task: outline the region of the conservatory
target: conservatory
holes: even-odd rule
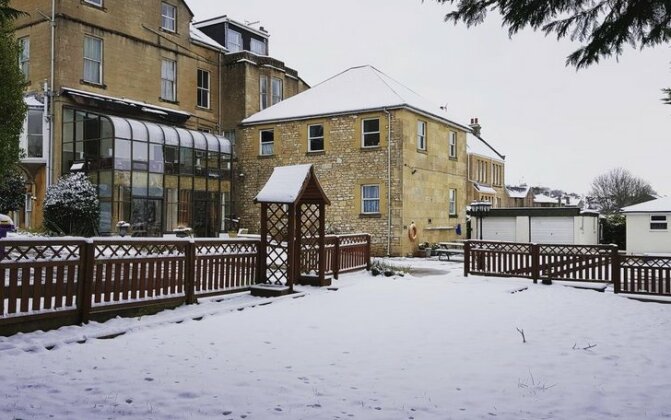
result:
[[[224,229],[224,222],[230,218],[231,164],[231,144],[226,138],[208,133],[178,127],[90,112],[72,108],[63,108],[62,174],[84,169],[92,183],[97,184],[101,213],[99,229],[101,234],[115,233],[117,222],[124,221],[130,224],[134,236],[160,236],[164,233],[170,233],[178,227],[191,227],[196,236],[215,237]]]

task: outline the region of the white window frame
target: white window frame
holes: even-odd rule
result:
[[[210,109],[211,104],[210,97],[211,75],[209,71],[202,69],[197,69],[197,106],[206,109]],[[206,87],[200,84],[201,78],[203,81],[206,75]],[[201,98],[204,98],[205,104],[201,103]],[[203,73],[203,78],[199,77]]]
[[[380,184],[362,184],[361,187],[361,214],[380,214]],[[369,187],[375,187],[377,190],[377,197],[371,197],[365,198],[365,189]],[[366,203],[370,203],[368,202],[372,203],[376,202],[377,203],[376,207],[378,211],[366,211]]]
[[[457,158],[457,136],[455,132],[451,131],[449,133],[449,157],[455,159]]]
[[[453,216],[457,214],[456,209],[456,189],[449,189],[449,194],[448,198],[449,202],[449,216]]]
[[[650,214],[650,223],[649,227],[651,231],[659,232],[660,231],[668,231],[668,219],[667,215],[659,214]],[[664,225],[659,227],[653,227],[653,225]]]
[[[169,3],[165,2],[161,2],[161,29],[170,32],[176,32],[177,24],[177,7]],[[172,10],[172,16],[165,13]]]
[[[417,120],[417,149],[423,151],[427,151],[427,123],[421,120]]]
[[[175,60],[163,58],[161,61],[161,99],[172,102],[176,102],[176,88],[177,68],[177,64]]]
[[[371,118],[367,119],[363,119],[361,123],[361,148],[375,148],[380,147],[381,140],[380,119],[378,118]],[[378,121],[378,131],[365,131],[365,123],[368,121],[374,121]],[[371,135],[373,134],[378,134],[378,139],[377,144],[371,145],[366,145],[365,138],[366,140],[366,135]]]
[[[18,40],[21,49],[19,57],[19,66],[24,76],[24,80],[29,80],[30,66],[30,37],[23,37]]]
[[[243,51],[244,48],[243,43],[242,33],[231,28],[227,28],[226,33],[226,47],[231,53],[236,52]]]
[[[264,41],[256,39],[257,38],[251,38],[250,43],[250,51],[256,55],[265,56],[267,55],[266,47],[266,43]]]
[[[259,105],[261,111],[269,106],[269,93],[268,89],[269,85],[268,76],[262,75],[261,74],[259,82]]]
[[[101,85],[103,84],[103,68],[104,46],[103,39],[96,37],[85,35],[84,40],[83,58],[84,64],[83,78],[81,79],[86,82]],[[100,57],[87,57],[86,52],[86,44],[87,40],[98,42],[100,47]],[[94,66],[98,66],[98,80],[89,80],[86,73],[87,63]]]
[[[272,92],[271,101],[271,105],[275,105],[283,100],[283,80],[279,78],[271,77],[271,94]]]
[[[308,143],[308,152],[320,152],[325,150],[325,146],[324,125],[322,124],[310,124],[312,125],[308,125],[307,131]],[[313,127],[317,127],[318,126],[322,128],[322,135],[320,136],[312,136],[311,132],[311,128]],[[312,148],[312,140],[317,140],[319,139],[323,140],[322,141],[322,148],[320,149],[316,149]]]
[[[274,129],[264,129],[259,131],[259,154],[262,156],[270,156],[274,155]],[[263,133],[270,132],[273,136],[272,142],[267,142],[269,141],[263,142]]]
[[[88,3],[95,6],[103,8],[103,0],[84,0],[85,3]]]

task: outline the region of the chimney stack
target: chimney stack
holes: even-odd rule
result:
[[[477,116],[476,118],[471,118],[469,126],[472,130],[473,132],[476,136],[480,136],[481,134],[481,127],[478,121],[478,120]]]

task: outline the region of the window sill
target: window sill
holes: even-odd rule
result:
[[[102,89],[107,89],[107,85],[99,83],[87,81],[83,79],[80,79],[80,84],[95,87]]]
[[[211,107],[206,107],[198,106],[197,104],[196,109],[200,111],[212,113],[213,111]]]
[[[448,218],[452,218],[450,219],[454,218],[455,219],[459,217],[459,215],[457,214],[452,214],[448,215]]]
[[[159,26],[159,30],[164,33],[166,33],[172,35],[179,35],[177,31],[175,30],[171,30],[166,28],[160,27]]]
[[[260,159],[266,159],[273,158],[276,156],[273,154],[271,155],[258,155],[257,158]]]
[[[85,0],[81,0],[80,3],[81,4],[86,6],[89,7],[103,11],[105,11],[107,10],[103,7],[105,6],[95,4],[87,1]]]
[[[457,157],[449,157],[449,160],[457,162],[455,161],[458,161]]]
[[[179,105],[179,101],[175,100],[171,100],[162,98],[159,97],[159,101],[162,102],[168,103],[176,105]]]
[[[381,146],[377,145],[378,146],[361,146],[360,150],[363,151],[376,151],[381,150]]]
[[[418,147],[417,152],[418,153],[426,155],[428,154],[428,151],[425,149],[419,149]]]
[[[376,218],[380,218],[382,217],[381,213],[360,213],[359,216],[360,219],[364,219],[371,218],[371,219]]]
[[[306,152],[306,156],[316,156],[325,155],[325,151],[323,150],[319,150],[315,151],[308,151]]]

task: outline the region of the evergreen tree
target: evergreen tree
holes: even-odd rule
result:
[[[0,139],[0,180],[19,161],[20,155],[19,139],[26,114],[26,107],[23,99],[24,77],[18,65],[20,48],[13,35],[11,21],[15,17],[21,13],[7,6],[9,0],[0,0]]]
[[[614,55],[619,56],[626,44],[641,49],[671,42],[671,0],[565,0],[549,1],[527,0],[435,0],[439,3],[456,5],[456,10],[450,11],[445,17],[445,21],[464,22],[469,26],[481,24],[489,11],[497,11],[503,16],[503,26],[507,27],[510,36],[527,27],[542,31],[547,35],[553,34],[559,39],[567,37],[580,41],[583,45],[567,57],[567,64],[580,68],[596,63],[601,59]],[[671,104],[671,89],[664,89],[667,96],[663,102]]]
[[[22,176],[18,172],[11,170],[6,173],[4,177],[0,179],[0,213],[5,214],[19,209],[23,206],[25,194],[24,189],[24,181]]]

